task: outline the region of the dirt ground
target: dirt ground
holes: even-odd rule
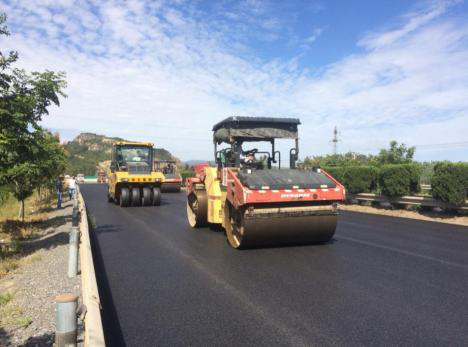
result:
[[[374,214],[384,215],[407,218],[436,222],[461,225],[468,226],[468,216],[455,215],[442,212],[440,213],[425,211],[421,211],[421,212],[402,209],[388,209],[375,207],[371,206],[367,206],[351,204],[340,204],[340,210],[360,212]]]

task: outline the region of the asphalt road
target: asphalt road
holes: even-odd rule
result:
[[[106,339],[109,346],[127,345],[132,346],[201,346],[224,345],[228,346],[317,345],[365,345],[468,346],[468,227],[348,212],[342,212],[334,241],[326,245],[274,248],[238,251],[229,247],[223,232],[207,228],[194,230],[187,225],[184,194],[163,194],[163,204],[159,207],[121,208],[106,201],[106,185],[80,185],[94,227],[93,238],[100,293],[102,299]]]

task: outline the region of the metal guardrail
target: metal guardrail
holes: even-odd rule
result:
[[[432,189],[431,185],[429,184],[421,184],[420,186],[422,191],[431,191]]]
[[[91,247],[88,223],[87,215],[84,200],[78,187],[79,210],[81,219],[79,224],[80,230],[80,245],[79,249],[81,266],[81,271],[82,293],[83,301],[86,311],[84,319],[84,345],[89,346],[98,347],[105,346],[105,342],[101,316],[101,307],[95,271]]]
[[[430,207],[437,207],[447,209],[455,209],[464,211],[468,211],[468,199],[463,206],[454,206],[450,204],[437,200],[431,197],[415,196],[404,196],[393,198],[388,197],[370,193],[363,193],[359,194],[347,194],[347,199],[350,200],[354,199],[360,201],[369,201],[373,202],[395,204],[408,205],[412,205]]]
[[[83,182],[81,183],[97,183],[97,178],[87,178],[85,177]]]

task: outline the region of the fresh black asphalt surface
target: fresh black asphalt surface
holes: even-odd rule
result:
[[[191,229],[186,220],[185,193],[164,194],[162,206],[156,207],[122,208],[106,201],[106,185],[89,184],[80,187],[86,202],[93,234],[93,248],[103,309],[105,333],[108,346],[244,346],[359,345],[468,346],[468,227],[342,211],[334,241],[325,245],[258,249],[240,251],[230,248],[222,231],[208,228]]]

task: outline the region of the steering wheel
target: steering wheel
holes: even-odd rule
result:
[[[253,155],[258,152],[258,149],[256,148],[249,150],[243,152],[244,155]]]

